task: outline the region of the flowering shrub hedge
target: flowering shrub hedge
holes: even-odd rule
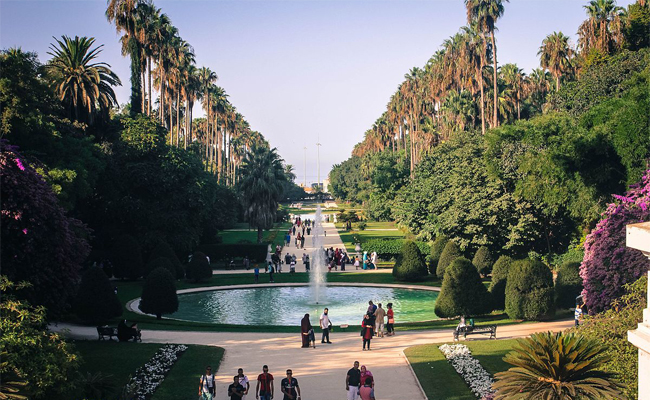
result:
[[[155,353],[153,357],[142,367],[135,371],[135,375],[131,380],[127,386],[131,387],[136,386],[137,388],[134,399],[139,400],[144,400],[150,398],[157,388],[163,381],[180,355],[188,348],[184,345],[165,345]]]
[[[585,255],[580,270],[584,288],[583,292],[590,314],[599,312],[609,307],[610,303],[624,293],[623,286],[637,280],[650,266],[650,262],[640,251],[632,249],[626,247],[626,225],[650,220],[650,170],[647,170],[640,183],[631,186],[624,196],[615,195],[616,202],[609,205],[606,211],[602,214],[603,218],[586,238],[585,243]]]
[[[493,380],[489,373],[481,366],[479,361],[472,356],[468,347],[462,344],[456,344],[448,345],[446,344],[439,347],[440,351],[444,354],[446,359],[450,362],[458,374],[463,378],[477,398],[489,398],[493,392],[491,388]]]

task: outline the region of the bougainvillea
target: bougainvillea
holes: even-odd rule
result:
[[[88,235],[88,231],[81,222],[66,215],[51,187],[43,179],[22,157],[14,147],[0,140],[1,212],[1,223],[2,245],[1,253],[2,273],[14,282],[27,281],[33,285],[16,296],[27,299],[32,304],[46,306],[49,316],[57,316],[69,306],[76,285],[79,279],[79,268],[89,251],[89,246],[83,237]]]
[[[615,195],[615,202],[609,205],[601,220],[587,237],[585,241],[585,255],[581,265],[580,274],[583,280],[585,301],[591,314],[599,312],[609,307],[610,303],[624,293],[623,286],[636,280],[650,268],[650,261],[640,251],[626,247],[626,225],[642,222],[650,221],[650,170],[647,170],[640,182],[634,185],[623,195]]]

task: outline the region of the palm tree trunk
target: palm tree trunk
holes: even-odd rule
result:
[[[146,65],[142,65],[142,82],[141,89],[142,95],[141,93],[142,103],[142,112],[145,113],[147,109],[146,104],[147,98],[145,82],[146,84]]]
[[[174,146],[173,137],[173,105],[172,94],[170,94],[169,107],[169,122],[170,142],[170,146]]]
[[[222,176],[222,145],[221,147],[222,138],[223,134],[221,129],[220,128],[217,132],[217,174],[218,182],[221,182]]]
[[[560,77],[558,73],[556,76],[556,92],[559,91],[560,87]]]
[[[189,121],[190,115],[189,102],[186,98],[185,101],[185,120],[184,145],[184,149],[187,149],[189,132]]]
[[[485,111],[484,90],[484,86],[482,73],[483,69],[483,63],[481,59],[481,66],[479,70],[477,73],[479,77],[480,93],[480,97],[481,105],[480,103],[481,113],[482,131],[482,135],[485,135],[486,130],[485,125]]]
[[[179,84],[177,88],[176,110],[177,117],[176,122],[176,146],[179,147],[180,137],[180,111],[181,107],[180,96],[181,89]]]
[[[495,41],[495,36],[493,28],[490,33],[491,34],[491,38],[493,53],[493,69],[494,67],[493,74],[494,78],[493,79],[494,101],[494,107],[493,126],[496,127],[498,126],[498,97],[497,64],[497,51]]]
[[[159,115],[161,123],[164,125],[165,121],[164,109],[165,105],[164,101],[165,83],[165,72],[163,67],[162,54],[158,60],[160,71],[160,84],[159,88],[160,94]]]
[[[258,227],[257,232],[257,243],[262,243],[262,236],[263,232],[261,227]]]
[[[147,113],[150,117],[152,110],[152,103],[153,99],[152,92],[152,85],[151,64],[151,57],[148,57],[148,85],[149,99],[148,104]]]

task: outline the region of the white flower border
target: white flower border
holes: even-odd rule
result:
[[[165,345],[159,349],[149,361],[143,366],[137,369],[134,376],[127,386],[137,386],[134,399],[140,400],[144,400],[150,397],[161,383],[163,382],[166,376],[178,358],[188,347],[184,345]]]
[[[477,398],[490,397],[494,392],[491,387],[493,383],[493,380],[489,373],[481,366],[479,361],[471,355],[469,348],[462,344],[451,344],[453,345],[444,344],[438,348],[445,356],[448,361],[468,385],[473,393]]]

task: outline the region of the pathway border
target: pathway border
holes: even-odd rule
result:
[[[401,354],[404,358],[405,359],[408,366],[421,392],[423,397],[425,400],[429,400],[426,394],[426,393],[421,385],[420,381],[411,364],[409,359],[408,358],[405,354],[404,349],[403,351],[402,349]]]

